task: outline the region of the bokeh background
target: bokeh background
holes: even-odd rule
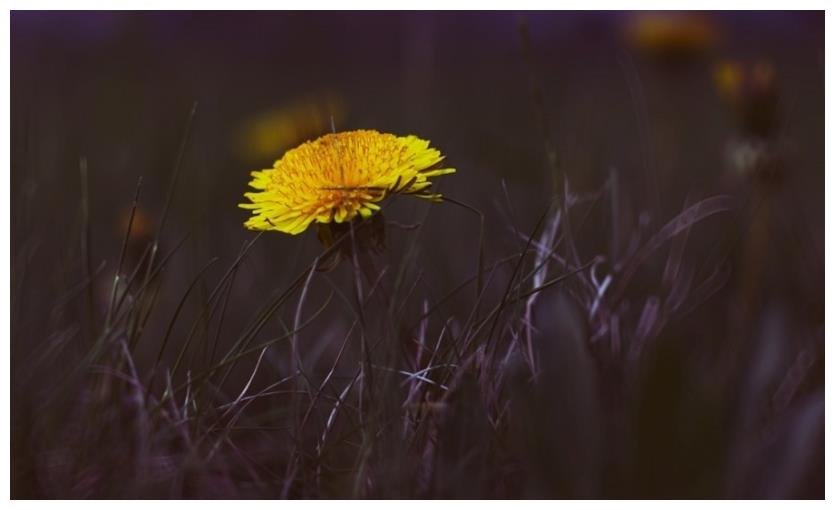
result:
[[[695,282],[710,281],[702,300],[652,333],[653,351],[642,360],[638,388],[614,400],[629,410],[631,427],[612,455],[576,427],[524,430],[530,441],[479,483],[459,482],[364,495],[522,497],[823,497],[824,17],[818,12],[635,13],[321,12],[11,12],[12,497],[234,497],[289,495],[279,487],[203,478],[193,484],[144,483],[102,467],[123,464],[130,452],[114,453],[94,474],[69,474],[83,441],[65,430],[71,411],[79,395],[54,397],[62,370],[76,362],[105,310],[139,178],[142,185],[125,260],[135,265],[159,226],[175,170],[179,166],[168,216],[158,239],[164,253],[188,235],[164,272],[164,285],[135,355],[140,372],[148,370],[181,297],[205,263],[218,256],[182,312],[190,320],[253,233],[241,228],[247,212],[239,208],[251,170],[267,168],[287,149],[332,130],[367,128],[430,139],[459,173],[437,180],[440,191],[481,211],[485,217],[485,255],[488,263],[518,251],[542,214],[568,191],[580,205],[572,226],[581,261],[603,256],[602,270],[617,284],[633,250],[693,203],[721,194],[729,207],[692,227],[679,255]],[[404,225],[421,222],[420,234],[393,226],[383,261],[397,261],[415,242],[423,296],[432,303],[474,272],[478,250],[479,220],[465,209],[400,198],[387,209],[387,219]],[[230,291],[225,331],[240,330],[274,289],[287,285],[321,249],[315,235],[264,234],[252,248]],[[667,251],[642,265],[612,307],[641,327],[653,297],[666,295]],[[592,335],[593,324],[571,318],[561,292],[542,302],[540,328],[554,338]],[[345,327],[346,315],[335,313],[309,333],[311,349],[330,357],[328,331]],[[607,422],[558,391],[553,414],[572,413],[594,424]],[[264,382],[285,371],[286,347],[270,350]],[[619,358],[594,355],[591,369],[605,381]],[[456,296],[445,313],[463,320],[473,304]],[[346,495],[301,488],[288,493],[297,497]],[[568,468],[580,444],[595,450]],[[350,286],[350,275],[336,271],[331,285]],[[179,345],[190,324],[175,327],[173,345]],[[600,416],[620,413],[606,402]],[[572,371],[555,361],[555,373]]]

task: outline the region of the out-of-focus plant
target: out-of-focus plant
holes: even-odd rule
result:
[[[626,21],[624,33],[627,45],[648,56],[667,62],[681,61],[707,53],[718,44],[720,37],[719,29],[708,15],[695,13],[664,13],[648,12],[631,15]]]
[[[339,125],[346,119],[347,108],[344,102],[338,95],[329,93],[308,96],[298,99],[283,106],[260,113],[246,120],[240,128],[239,140],[241,155],[246,161],[256,161],[274,157],[277,151],[281,152],[331,131],[333,124]]]

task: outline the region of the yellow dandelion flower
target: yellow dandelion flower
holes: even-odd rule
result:
[[[245,159],[259,161],[273,157],[277,152],[283,152],[305,141],[330,131],[332,121],[338,125],[345,121],[347,109],[344,102],[337,96],[332,94],[317,94],[298,99],[279,108],[262,113],[245,121],[240,129],[240,155]]]
[[[744,71],[741,65],[737,62],[729,61],[723,61],[716,65],[714,69],[714,82],[720,94],[727,100],[733,102],[738,99],[742,85],[744,76]]]
[[[718,29],[709,16],[698,13],[668,12],[664,13],[643,12],[632,16],[628,19],[625,34],[629,43],[639,50],[660,57],[682,57],[702,54],[716,45],[720,35]]]
[[[244,194],[252,203],[240,204],[241,208],[253,210],[253,215],[243,224],[251,230],[276,230],[291,234],[301,233],[312,223],[349,222],[358,216],[366,219],[380,209],[379,203],[391,194],[410,194],[434,201],[441,201],[441,195],[430,191],[431,183],[430,178],[456,172],[453,168],[430,169],[444,159],[439,151],[429,146],[429,142],[412,135],[402,137],[370,130],[358,130],[325,135],[289,151],[269,169],[252,172],[251,187],[258,190]]]

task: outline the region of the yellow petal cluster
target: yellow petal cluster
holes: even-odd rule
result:
[[[244,223],[245,227],[254,230],[276,230],[291,234],[301,233],[312,223],[349,222],[358,216],[368,218],[381,207],[377,204],[393,193],[410,194],[438,202],[442,196],[430,191],[432,177],[456,172],[453,168],[431,169],[444,159],[439,151],[429,146],[429,142],[412,135],[400,136],[369,130],[358,130],[325,135],[289,151],[269,169],[252,172],[250,186],[256,190],[244,194],[250,202],[239,206],[252,211],[253,215]]]

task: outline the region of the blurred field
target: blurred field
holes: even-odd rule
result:
[[[824,494],[824,111],[824,13],[635,14],[631,13],[97,13],[11,12],[12,498],[822,498]],[[299,236],[245,231],[247,212],[239,208],[251,171],[269,167],[284,151],[323,133],[361,128],[421,136],[441,150],[458,173],[436,181],[451,201],[439,204],[398,196],[385,205],[386,251],[374,257],[375,275],[362,275],[346,260],[331,271],[310,271],[323,249],[312,230]]]

